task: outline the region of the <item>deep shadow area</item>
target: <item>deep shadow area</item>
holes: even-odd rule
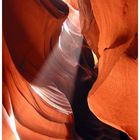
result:
[[[40,1],[49,12],[57,18],[62,18],[64,15],[64,18],[67,14],[68,16],[69,10],[69,9],[67,5],[68,4],[66,4],[61,0],[54,0],[48,1],[44,0],[40,0]],[[55,11],[54,9],[55,7]]]
[[[81,136],[84,140],[130,140],[128,136],[124,133],[110,126],[105,124],[98,119],[89,109],[87,102],[87,99],[88,93],[91,88],[96,80],[97,76],[97,72],[93,69],[94,67],[94,59],[92,53],[92,52],[89,48],[85,47],[83,47],[81,53],[80,59],[79,62],[79,66],[77,76],[75,83],[75,88],[74,95],[73,99],[72,106],[73,111],[75,120],[75,127],[76,131],[80,137]]]

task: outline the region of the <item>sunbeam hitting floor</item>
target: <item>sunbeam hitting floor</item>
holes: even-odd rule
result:
[[[80,55],[83,42],[83,37],[78,28],[72,24],[71,19],[69,19],[74,17],[70,17],[70,18],[66,19],[62,26],[62,29],[60,34],[59,39],[52,52],[49,56],[49,57],[43,65],[37,76],[33,82],[35,84],[30,86],[36,91],[37,95],[38,94],[48,103],[60,111],[67,114],[72,113],[72,110],[69,101],[72,102],[76,76],[77,74],[78,67]],[[79,20],[79,16],[77,12],[76,18]]]

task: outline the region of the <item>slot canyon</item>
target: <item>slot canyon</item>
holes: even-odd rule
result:
[[[2,140],[138,140],[138,0],[44,0],[3,0],[2,9]]]

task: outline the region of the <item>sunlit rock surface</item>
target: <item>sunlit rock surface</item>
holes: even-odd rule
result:
[[[89,1],[91,0],[83,1],[85,0],[79,1],[81,12],[81,17],[83,29],[83,33],[85,36],[89,45],[95,50],[99,51],[96,53],[100,55],[98,67],[98,71],[99,71],[97,80],[90,91],[88,98],[88,104],[91,111],[102,121],[116,128],[125,132],[133,139],[137,139],[137,108],[138,110],[137,101],[137,80],[138,76],[137,71],[137,25],[137,0],[128,0],[124,1],[120,0],[114,0],[116,1],[109,0],[105,1],[101,0],[97,0]]]
[[[9,94],[11,105],[8,105],[8,101],[4,102],[4,106],[8,111],[12,106],[15,119],[18,136],[19,135],[20,139],[43,139],[73,139],[73,119],[72,114],[69,115],[59,112],[45,102],[36,94],[34,92],[30,86],[30,83],[26,79],[31,82],[36,73],[41,67],[41,66],[46,59],[49,53],[57,40],[62,24],[65,18],[68,13],[68,8],[65,4],[66,10],[64,13],[58,10],[55,5],[51,2],[47,2],[50,8],[49,10],[39,1],[26,1],[22,2],[18,0],[8,1],[10,0],[5,0],[3,8],[4,12],[3,19],[3,29],[4,35],[3,40],[3,72],[4,70],[3,77],[6,90],[3,90],[3,96],[8,96]],[[14,62],[16,64],[15,68]],[[9,131],[7,130],[5,133]]]

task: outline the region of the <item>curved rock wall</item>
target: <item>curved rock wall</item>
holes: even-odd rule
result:
[[[79,4],[81,11],[81,19],[83,19],[83,33],[85,36],[90,47],[94,50],[98,50],[98,52],[94,51],[97,55],[99,52],[99,58],[98,71],[99,69],[98,77],[91,90],[88,97],[88,104],[91,111],[102,121],[116,128],[125,132],[133,139],[137,139],[137,111],[138,107],[137,103],[138,77],[137,46],[137,12],[137,0],[113,0],[115,1],[109,0],[105,1],[101,0],[92,0],[84,1],[79,0]],[[87,8],[90,7],[90,9]]]
[[[16,133],[19,135],[20,139],[27,140],[35,139],[40,140],[54,140],[59,139],[64,140],[76,140],[74,133],[74,123],[73,114],[67,115],[56,110],[45,102],[36,94],[35,95],[30,85],[36,75],[51,52],[57,41],[60,33],[62,24],[67,17],[69,10],[68,6],[60,0],[32,0],[28,1],[12,0],[3,0],[3,140],[10,140],[17,139]],[[83,35],[89,46],[94,52],[99,59],[98,68],[98,76],[89,93],[87,99],[89,109],[99,120],[111,126],[128,134],[131,139],[137,140],[137,123],[138,119],[137,108],[138,71],[137,67],[138,63],[137,44],[137,0],[80,0],[76,1],[67,1],[80,11],[80,21]],[[14,121],[17,131],[14,131],[10,124],[12,115],[14,115],[15,121]]]

